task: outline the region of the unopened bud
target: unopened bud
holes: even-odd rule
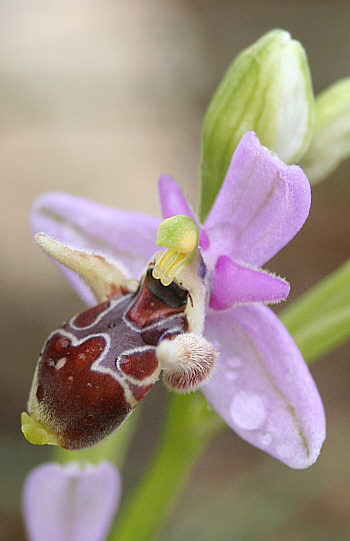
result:
[[[316,97],[315,104],[315,122],[313,134],[309,147],[302,159],[300,163],[311,183],[316,183],[325,179],[329,174],[333,172],[342,161],[350,157],[350,77],[337,82]]]
[[[201,166],[202,188],[201,219],[207,215],[224,179],[234,151],[245,132],[254,131],[262,144],[278,154],[281,159],[287,163],[297,163],[308,147],[312,132],[314,112],[314,100],[311,81],[306,54],[300,43],[292,39],[288,32],[280,30],[273,30],[261,38],[254,44],[238,55],[227,71],[207,110],[203,126],[202,141],[202,162]]]

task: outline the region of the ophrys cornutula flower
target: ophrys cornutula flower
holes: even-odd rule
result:
[[[149,274],[155,282],[159,276],[153,272],[154,265],[167,274],[171,265],[183,256],[183,262],[172,277],[178,304],[179,290],[184,289],[186,298],[176,317],[183,317],[185,322],[174,330],[172,326],[151,345],[154,369],[145,383],[154,384],[161,369],[169,375],[167,361],[185,371],[184,359],[191,358],[191,352],[196,351],[196,371],[206,357],[213,366],[215,355],[211,343],[219,353],[216,369],[206,384],[197,379],[193,389],[199,385],[213,407],[232,428],[245,439],[293,467],[305,468],[316,460],[325,437],[325,417],[320,397],[307,367],[293,340],[279,320],[265,304],[282,300],[288,295],[289,287],[286,281],[260,268],[300,230],[308,214],[310,205],[310,186],[302,170],[296,166],[287,166],[275,155],[261,145],[253,133],[248,133],[242,139],[236,150],[222,187],[204,224],[200,225],[182,193],[174,181],[166,176],[161,177],[159,187],[163,219],[184,214],[199,225],[199,251],[192,242],[189,261],[185,260],[186,252],[166,244],[161,244],[177,254],[154,259],[159,218],[111,209],[71,195],[54,193],[45,195],[38,200],[31,215],[34,233],[43,232],[72,248],[65,247],[40,235],[37,241],[56,259],[81,275],[77,275],[63,267],[63,272],[84,299],[91,303],[114,302],[113,295],[140,295]],[[96,360],[102,347],[95,336]],[[111,431],[107,421],[108,431],[102,426],[97,439]],[[69,347],[80,346],[63,333],[63,338],[70,339]],[[132,284],[130,277],[139,280],[142,274],[141,283]],[[96,308],[95,318],[100,318],[100,308]],[[77,317],[69,323],[77,328]],[[186,334],[196,343],[189,344]],[[95,335],[101,335],[103,331],[95,329]],[[206,372],[203,381],[210,375],[211,369]],[[82,265],[82,259],[91,263]],[[151,270],[144,274],[148,264]],[[170,321],[168,315],[161,321]]]

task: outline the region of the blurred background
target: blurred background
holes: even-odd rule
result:
[[[28,225],[28,214],[35,198],[45,191],[65,191],[124,209],[159,214],[156,185],[160,173],[169,173],[182,185],[195,207],[198,203],[198,179],[201,124],[206,106],[224,72],[236,54],[274,27],[284,28],[301,41],[308,54],[316,94],[337,79],[350,75],[350,3],[345,1],[201,0],[31,0],[0,0],[0,184],[1,301],[0,426],[0,541],[20,541],[25,538],[20,516],[20,491],[26,473],[35,465],[50,457],[50,449],[34,447],[25,441],[20,432],[20,413],[24,410],[37,357],[46,336],[66,318],[83,309],[83,304],[33,242]],[[230,429],[215,439],[205,453],[166,528],[162,541],[199,540],[277,541],[350,540],[350,433],[349,358],[350,346],[346,345],[311,367],[324,402],[328,425],[328,436],[319,461],[308,471],[293,471],[239,439]],[[267,267],[288,278],[292,285],[291,301],[346,260],[350,250],[350,163],[345,163],[326,182],[314,188],[311,216],[301,233]],[[136,445],[132,446],[125,473],[125,491],[131,490],[144,469],[161,422],[160,412],[166,394],[159,384],[146,399]]]

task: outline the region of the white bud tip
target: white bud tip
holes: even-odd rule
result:
[[[204,337],[191,333],[177,335],[173,340],[164,339],[158,346],[156,351],[158,360],[163,371],[163,380],[166,386],[170,389],[179,392],[190,392],[196,390],[209,379],[213,372],[218,354],[211,343],[207,341]]]

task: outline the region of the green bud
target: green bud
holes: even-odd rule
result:
[[[207,215],[223,181],[234,152],[242,136],[249,131],[255,131],[262,144],[278,154],[286,163],[296,163],[307,149],[311,138],[314,113],[314,100],[311,81],[306,54],[300,43],[290,38],[290,33],[277,29],[266,34],[237,57],[227,71],[207,110],[203,126],[201,175],[202,181],[201,219]]]
[[[314,130],[310,145],[306,153],[303,157],[300,163],[311,183],[316,183],[324,179],[337,168],[341,161],[350,157],[350,78],[346,78],[338,81],[319,95],[317,97],[315,101],[315,121]]]
[[[300,349],[305,360],[309,363],[330,352],[350,339],[350,258],[344,264],[305,293],[281,312],[279,316]]]

